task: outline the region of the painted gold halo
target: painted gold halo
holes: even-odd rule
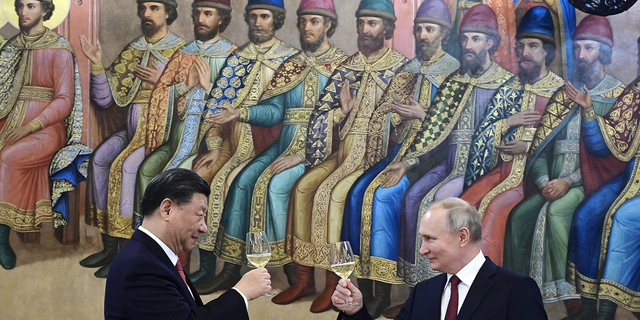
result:
[[[52,17],[48,20],[44,22],[44,26],[52,29],[58,26],[62,23],[69,13],[71,4],[71,0],[52,0],[55,6],[55,10],[53,12]],[[1,0],[0,5],[2,9],[3,14],[0,18],[0,24],[4,25],[7,21],[16,28],[20,29],[19,28],[19,19],[17,13],[16,13],[14,4],[15,0]]]

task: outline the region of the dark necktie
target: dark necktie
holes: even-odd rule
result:
[[[184,282],[187,286],[188,287],[187,281],[186,280],[186,276],[185,274],[182,266],[180,260],[178,260],[176,266],[177,269],[180,275]]]
[[[455,274],[450,278],[451,290],[450,299],[447,308],[444,320],[456,320],[458,308],[458,301],[459,297],[458,290],[458,285],[461,281]]]

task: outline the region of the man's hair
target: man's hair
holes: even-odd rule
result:
[[[221,22],[219,29],[220,33],[224,32],[228,27],[232,19],[231,10],[216,8],[217,11]]]
[[[331,24],[331,26],[329,29],[326,33],[327,37],[330,38],[334,34],[336,29],[338,25],[338,19],[336,18],[331,17],[327,16],[323,16],[325,24],[328,22],[332,23]]]
[[[448,198],[441,199],[429,205],[429,209],[434,208],[441,208],[447,211],[444,223],[444,228],[451,234],[455,234],[460,228],[465,227],[470,230],[470,243],[480,243],[482,236],[482,223],[480,215],[475,208],[465,201],[458,198],[450,197]]]
[[[497,51],[499,47],[501,41],[501,37],[498,35],[489,34],[485,34],[487,41],[492,40],[493,40],[493,46],[487,50],[490,56],[494,55]]]
[[[174,202],[179,206],[183,204],[188,203],[192,200],[194,194],[198,193],[203,194],[208,198],[211,192],[208,184],[197,174],[190,170],[178,168],[165,171],[156,176],[149,184],[145,190],[141,203],[141,210],[140,214],[144,217],[149,216],[160,206],[163,200],[168,198]]]
[[[164,3],[160,2],[159,3],[163,4],[165,10],[165,12],[168,16],[167,20],[166,21],[167,25],[171,25],[178,17],[178,13],[176,8],[172,6],[168,5],[165,5]],[[137,14],[139,18],[140,16],[140,6],[138,6]]]
[[[383,25],[383,31],[385,35],[384,37],[386,41],[392,38],[393,38],[394,33],[396,26],[394,21],[390,19],[382,17]]]
[[[272,13],[273,19],[273,26],[275,31],[281,29],[284,24],[286,16],[286,14],[284,11],[280,11],[268,9],[264,10],[268,10]],[[259,9],[254,9],[249,11],[245,11],[244,17],[247,24],[249,24],[249,15],[250,11],[257,10]]]
[[[50,19],[55,9],[55,3],[44,0],[37,0],[41,5],[42,11],[46,12],[45,16],[43,17],[43,21],[46,21]],[[14,2],[14,6],[17,14],[18,11],[18,7],[20,3],[20,0],[15,0]]]
[[[608,65],[612,63],[612,47],[606,44],[602,43],[600,43],[599,55],[598,57],[600,61],[603,65]]]
[[[543,41],[543,48],[547,53],[547,57],[546,55],[545,62],[546,66],[548,66],[552,63],[555,58],[556,52],[556,47],[555,43],[550,42],[546,41]]]

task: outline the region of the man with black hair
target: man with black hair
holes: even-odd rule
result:
[[[55,228],[68,222],[67,198],[60,193],[73,190],[74,185],[53,175],[58,174],[64,177],[69,174],[84,180],[84,176],[78,169],[91,152],[89,148],[80,144],[82,129],[82,99],[78,69],[73,49],[67,40],[44,26],[44,22],[50,18],[55,8],[51,0],[15,0],[15,5],[20,33],[6,42],[1,51],[0,109],[0,209],[0,265],[5,269],[15,268],[17,256],[10,246],[9,238],[11,229],[20,232],[40,232],[42,222],[54,222]],[[53,172],[49,171],[51,163],[58,164],[52,166]]]
[[[109,265],[124,242],[133,235],[132,220],[133,215],[136,173],[145,156],[159,146],[164,137],[164,133],[170,132],[166,123],[150,122],[146,114],[154,111],[149,109],[151,94],[171,56],[185,43],[183,39],[166,29],[177,17],[175,0],[137,0],[141,27],[143,35],[129,43],[107,70],[103,68],[100,42],[91,44],[81,35],[82,51],[91,62],[90,94],[92,103],[101,108],[127,108],[126,125],[103,141],[91,156],[87,192],[88,211],[86,215],[86,224],[100,228],[104,248],[101,252],[91,255],[80,262],[82,266],[90,268],[101,267],[94,275],[103,279],[107,275]]]
[[[233,288],[207,304],[203,304],[192,283],[186,275],[178,257],[180,253],[190,251],[197,241],[199,234],[206,232],[207,198],[211,192],[208,185],[197,173],[184,169],[173,169],[162,172],[149,183],[141,202],[141,213],[144,218],[142,224],[118,254],[113,262],[106,282],[104,311],[105,319],[249,319],[247,301],[257,298],[271,290],[270,276],[266,269],[261,268],[248,272]]]
[[[303,0],[297,12],[301,46],[303,50],[287,59],[276,72],[257,105],[247,107],[248,117],[242,120],[238,119],[238,110],[228,108],[213,117],[213,121],[225,123],[235,120],[247,122],[252,125],[265,127],[283,123],[279,139],[249,163],[234,179],[226,199],[215,249],[215,254],[225,262],[225,270],[235,269],[234,273],[221,273],[219,281],[229,281],[238,277],[241,265],[246,263],[244,236],[247,232],[266,231],[273,249],[268,266],[272,267],[283,266],[290,286],[297,282],[297,274],[295,265],[284,251],[287,210],[290,194],[294,183],[304,172],[304,146],[311,112],[320,99],[320,94],[333,70],[347,58],[344,52],[329,43],[329,38],[335,30],[337,19],[333,0]]]
[[[245,9],[245,19],[249,26],[249,42],[236,50],[229,56],[210,92],[207,103],[207,122],[203,122],[203,137],[197,157],[193,160],[192,169],[202,176],[212,186],[212,194],[209,200],[208,232],[202,235],[199,240],[200,263],[201,269],[195,276],[194,284],[200,293],[206,294],[219,290],[227,289],[239,279],[239,273],[230,265],[225,264],[220,276],[215,278],[216,258],[214,254],[220,221],[224,207],[227,190],[236,175],[249,161],[277,139],[278,133],[275,128],[265,128],[254,126],[247,121],[249,118],[248,107],[255,105],[280,65],[298,50],[275,37],[275,32],[283,26],[285,15],[283,0],[250,0]],[[215,123],[211,120],[212,114],[219,111],[232,109],[238,113],[237,119],[225,124]]]
[[[159,135],[154,143],[163,144],[149,154],[141,164],[137,174],[134,213],[134,228],[141,223],[139,202],[148,183],[162,171],[179,167],[190,169],[198,150],[198,138],[200,134],[200,120],[206,107],[204,98],[208,95],[221,69],[229,55],[237,48],[234,44],[220,35],[228,26],[231,20],[231,11],[230,0],[195,0],[192,5],[192,18],[195,40],[180,48],[171,58],[151,96],[150,106],[147,121],[151,123],[171,123],[168,137],[161,139],[167,134]],[[188,257],[181,258],[185,268],[189,263]]]

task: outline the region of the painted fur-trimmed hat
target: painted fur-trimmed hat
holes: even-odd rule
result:
[[[547,7],[541,6],[536,6],[528,10],[523,17],[517,29],[516,39],[529,38],[535,38],[547,42],[555,44],[555,29],[551,13]]]
[[[459,32],[461,33],[470,32],[475,32],[495,36],[499,36],[499,31],[497,17],[492,8],[484,4],[478,4],[469,9],[462,19]]]
[[[442,0],[425,0],[420,6],[416,14],[414,21],[415,24],[422,23],[432,23],[437,24],[450,30],[452,27],[450,7]]]
[[[178,4],[176,0],[137,0],[138,5],[139,4],[147,2],[156,2],[161,3],[165,5],[171,6],[175,8],[179,7],[178,6]]]
[[[230,2],[232,0],[194,0],[192,4],[193,9],[194,8],[199,7],[208,7],[221,9],[225,10],[232,11],[232,8]]]
[[[333,0],[302,0],[299,7],[297,11],[297,15],[300,16],[308,14],[313,15],[321,15],[336,19],[338,18]]]
[[[389,19],[395,22],[397,18],[395,14],[395,10],[393,5],[392,0],[361,0],[358,8],[356,12],[356,17],[369,16]]]
[[[247,13],[252,10],[261,9],[265,9],[283,12],[286,12],[283,0],[249,0],[247,5],[245,9]]]
[[[579,40],[592,40],[600,42],[609,46],[610,48],[614,46],[613,32],[609,21],[606,17],[594,15],[588,15],[579,23],[575,30],[573,38],[574,41]]]

